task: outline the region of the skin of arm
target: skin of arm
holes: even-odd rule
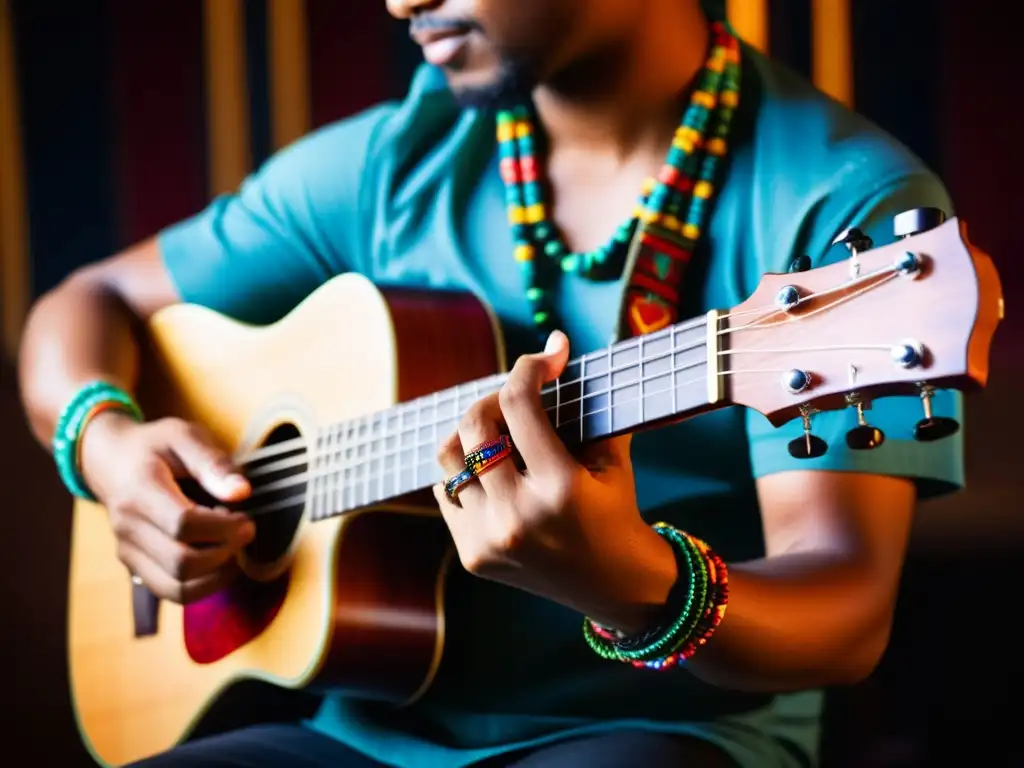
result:
[[[180,296],[164,266],[156,239],[149,239],[107,259],[77,270],[35,304],[28,318],[20,352],[19,369],[22,398],[34,435],[48,449],[61,410],[82,385],[90,380],[105,379],[131,392],[137,375],[138,355],[136,336],[142,323],[161,308],[180,302]]]

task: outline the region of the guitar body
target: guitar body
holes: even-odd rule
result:
[[[75,506],[69,594],[69,663],[72,692],[79,728],[92,755],[104,765],[122,765],[165,750],[185,739],[220,693],[240,679],[259,679],[290,688],[327,685],[400,705],[417,699],[429,686],[440,661],[444,638],[443,583],[452,544],[429,496],[420,496],[311,524],[308,500],[295,521],[259,517],[253,551],[272,552],[271,558],[244,558],[242,576],[224,592],[188,606],[156,601],[143,585],[134,584],[116,554],[116,542],[102,506],[79,501]],[[172,414],[205,425],[221,443],[239,455],[273,442],[275,435],[303,436],[311,452],[316,425],[348,419],[501,370],[504,364],[500,334],[491,314],[476,299],[462,294],[379,290],[361,276],[343,275],[326,284],[280,322],[267,327],[245,326],[198,307],[181,304],[154,316],[138,396],[149,419]]]
[[[288,688],[327,686],[401,706],[420,697],[432,683],[444,648],[443,584],[453,547],[428,489],[442,474],[435,459],[437,444],[472,403],[501,386],[504,354],[499,328],[485,306],[466,294],[380,290],[360,275],[345,275],[330,281],[281,321],[266,328],[247,327],[195,306],[174,306],[154,316],[140,369],[139,398],[148,419],[174,415],[205,425],[244,467],[255,489],[241,509],[252,514],[258,534],[239,559],[242,575],[221,593],[184,607],[158,601],[122,567],[104,508],[80,502],[75,508],[69,595],[69,662],[73,700],[83,740],[100,763],[120,766],[165,750],[188,737],[218,696],[235,682],[255,678]],[[736,405],[757,410],[777,426],[799,417],[805,432],[787,445],[794,459],[814,458],[829,449],[813,432],[812,414],[855,406],[861,416],[872,398],[915,392],[923,404],[914,439],[928,443],[956,433],[958,423],[931,410],[936,388],[977,389],[987,384],[991,339],[1004,313],[1001,285],[991,258],[969,244],[963,224],[931,209],[913,209],[896,218],[898,241],[808,272],[766,275],[746,302],[570,360],[557,381],[541,387],[541,405],[562,439],[574,446]],[[862,423],[849,448],[869,451],[880,443],[875,430]]]

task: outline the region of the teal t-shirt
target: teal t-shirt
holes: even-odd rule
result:
[[[538,347],[520,270],[513,259],[492,116],[456,108],[439,72],[425,66],[417,72],[407,97],[320,129],[274,156],[233,195],[220,197],[200,214],[160,234],[165,261],[184,299],[252,323],[274,322],[327,279],[346,271],[359,271],[380,285],[468,290],[487,300],[504,327],[511,357]],[[680,669],[667,674],[642,671],[596,658],[582,639],[580,615],[534,596],[473,577],[456,566],[449,580],[447,644],[436,683],[419,704],[401,712],[329,695],[310,725],[385,763],[403,766],[460,766],[498,753],[579,734],[624,726],[698,734],[723,746],[742,764],[766,768],[816,762],[821,693],[813,691],[771,697],[722,691]],[[847,257],[842,247],[829,247],[837,232],[856,224],[880,244],[892,241],[892,216],[911,207],[934,206],[953,213],[945,189],[917,158],[875,126],[828,99],[785,68],[745,48],[741,100],[727,171],[702,245],[687,275],[682,317],[736,305],[753,292],[763,272],[785,272],[797,255],[808,254],[815,265]],[[824,457],[803,462],[790,458],[785,444],[801,432],[796,421],[776,430],[759,414],[731,408],[635,437],[632,448],[639,503],[649,521],[667,520],[709,541],[731,563],[764,555],[755,479],[792,469],[846,470],[912,477],[924,498],[963,484],[962,438],[919,444],[910,434],[922,411],[916,397],[877,401],[869,416],[888,436],[882,448],[858,453],[846,448],[844,436],[855,420],[851,411],[816,416],[814,429],[831,447]],[[595,282],[567,274],[553,290],[556,306],[576,355],[604,347],[611,341],[621,295],[622,281]],[[963,419],[959,395],[941,392],[934,403],[939,413]]]

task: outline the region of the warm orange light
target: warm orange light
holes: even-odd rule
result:
[[[213,196],[235,190],[251,169],[249,110],[244,37],[244,10],[241,0],[205,0],[204,8],[205,49],[209,162],[209,194]]]
[[[12,358],[16,357],[22,328],[29,304],[31,288],[28,258],[27,221],[19,103],[10,8],[7,0],[0,0],[0,320],[2,324],[4,349]]]
[[[769,49],[768,0],[727,0],[726,9],[727,17],[732,27],[740,39],[762,52],[767,53]]]
[[[278,149],[298,139],[310,130],[311,121],[307,11],[305,0],[269,0],[268,6],[269,76],[274,149]]]
[[[812,0],[812,69],[814,85],[819,89],[847,106],[853,107],[853,72],[850,0]]]

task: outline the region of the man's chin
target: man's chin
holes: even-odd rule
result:
[[[532,88],[522,71],[514,66],[509,65],[486,75],[476,75],[465,71],[457,72],[446,72],[448,85],[453,97],[460,107],[467,109],[496,110],[509,108],[526,103],[529,99]]]

